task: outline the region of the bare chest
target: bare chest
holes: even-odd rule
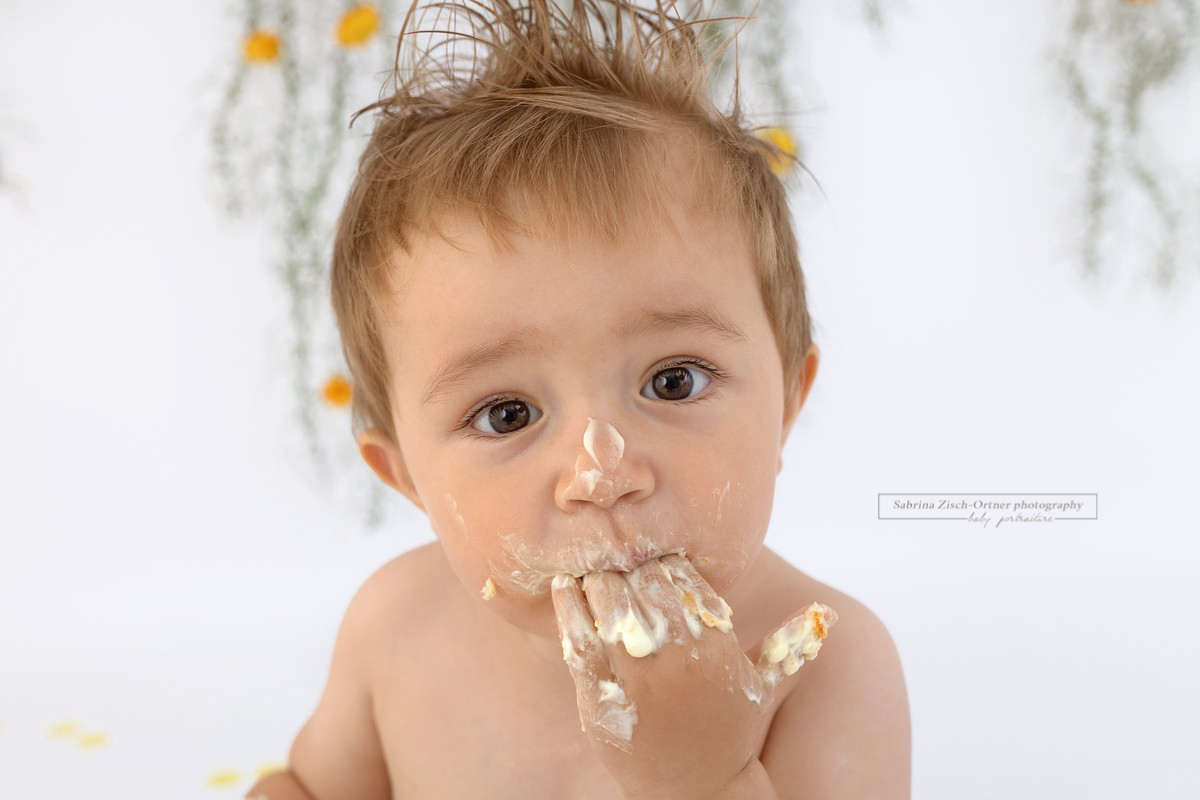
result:
[[[487,797],[496,800],[526,800],[531,797],[552,797],[567,800],[623,800],[621,791],[596,756],[580,725],[570,686],[564,700],[561,685],[536,687],[519,677],[480,668],[483,664],[449,664],[418,660],[397,671],[396,682],[375,692],[377,721],[396,800],[421,800],[452,797]]]
[[[396,800],[419,800],[480,796],[501,800],[526,800],[531,797],[551,797],[566,800],[624,800],[621,790],[597,756],[588,735],[581,730],[572,682],[564,665],[559,681],[511,673],[477,655],[466,658],[441,642],[428,641],[422,649],[423,656],[398,662],[388,671],[393,679],[377,682],[374,708]],[[756,751],[762,753],[766,729]],[[786,694],[780,692],[775,708]]]
[[[574,686],[564,663],[546,664],[544,669],[517,668],[508,662],[492,619],[486,624],[447,603],[447,618],[437,625],[421,625],[386,646],[372,680],[376,721],[396,800],[422,800],[452,797],[487,797],[496,800],[521,800],[542,797],[570,800],[624,800],[620,788],[599,759],[589,735],[581,731]],[[740,609],[738,641],[744,645],[762,640],[801,601],[782,590],[765,591],[778,601]],[[796,682],[783,682],[767,715],[771,717],[794,688]],[[761,757],[769,726],[768,720],[755,751]]]

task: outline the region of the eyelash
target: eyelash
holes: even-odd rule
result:
[[[509,437],[474,433],[470,431],[471,423],[481,414],[493,406],[506,402],[519,401],[523,399],[513,395],[496,395],[485,400],[470,411],[459,421],[456,430],[463,430],[467,437],[488,440],[495,440]],[[681,366],[694,366],[709,372],[718,381],[723,381],[728,377],[726,372],[702,360],[693,358],[671,360],[658,368],[654,373]],[[716,393],[715,389],[698,398],[670,403],[674,405],[683,405],[702,402],[710,398]]]

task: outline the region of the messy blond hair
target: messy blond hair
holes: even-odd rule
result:
[[[414,57],[406,78],[401,65],[408,38],[438,31],[409,29],[420,2],[410,6],[399,35],[394,72],[379,101],[354,114],[377,111],[374,127],[339,219],[332,255],[331,296],[352,385],[353,435],[378,427],[396,443],[388,365],[382,333],[396,247],[411,255],[408,231],[437,229],[439,212],[455,209],[474,211],[495,246],[510,249],[505,231],[531,231],[521,220],[537,219],[543,230],[585,230],[613,244],[636,227],[663,192],[662,167],[667,161],[686,164],[698,202],[742,222],[750,243],[764,306],[781,354],[786,397],[795,390],[812,340],[802,272],[785,191],[769,162],[787,156],[743,124],[735,77],[732,112],[725,114],[713,104],[709,89],[709,60],[720,56],[733,39],[705,58],[696,27],[728,18],[684,19],[673,15],[676,3],[657,0],[654,10],[614,0],[569,0],[570,13],[546,0],[515,7],[505,0],[469,0],[424,5],[468,16],[473,32],[439,31],[487,50],[464,78],[451,58],[438,62],[431,47]],[[681,140],[687,145],[682,163],[669,159]]]

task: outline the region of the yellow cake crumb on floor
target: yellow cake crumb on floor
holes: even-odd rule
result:
[[[94,731],[80,735],[77,741],[77,745],[82,749],[97,749],[108,744],[110,738],[108,733],[104,731]]]
[[[47,733],[51,739],[62,739],[71,737],[79,734],[79,726],[77,721],[71,720],[58,722],[48,727]]]
[[[284,763],[275,762],[262,765],[257,770],[256,777],[260,779],[271,773],[287,770],[287,765]]]
[[[239,773],[234,770],[221,770],[211,774],[208,779],[208,787],[221,789],[235,787],[241,780]]]

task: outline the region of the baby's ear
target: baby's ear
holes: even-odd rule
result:
[[[399,446],[381,429],[371,428],[362,432],[357,439],[360,453],[365,461],[382,481],[404,495],[424,513],[425,510],[407,469]]]
[[[820,353],[818,345],[814,342],[810,347],[805,357],[802,368],[802,373],[797,381],[795,387],[789,396],[785,397],[785,404],[782,433],[780,447],[781,451],[786,441],[812,386],[815,379],[819,363]],[[783,467],[780,459],[779,470]]]

